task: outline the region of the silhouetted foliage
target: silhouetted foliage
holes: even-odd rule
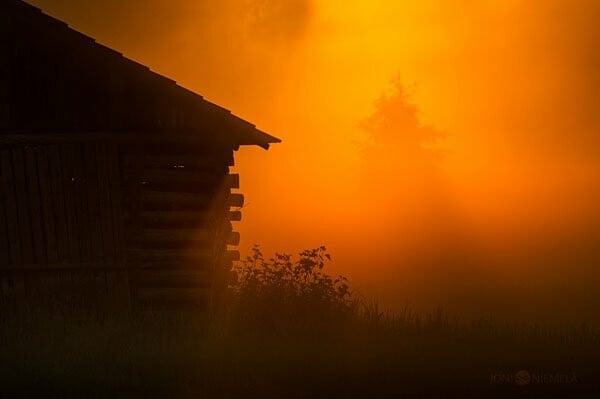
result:
[[[292,317],[317,319],[321,316],[347,315],[354,310],[356,303],[353,299],[347,278],[343,276],[332,277],[324,270],[331,258],[325,246],[301,251],[297,257],[283,253],[278,253],[266,260],[259,246],[255,246],[251,254],[233,269],[238,275],[237,283],[232,286],[235,307],[246,314],[251,314],[253,318],[258,317],[266,321],[275,321]]]

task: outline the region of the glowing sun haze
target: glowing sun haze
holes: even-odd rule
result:
[[[37,0],[32,3],[109,46],[196,91],[284,140],[269,151],[243,147],[235,157],[247,203],[241,225],[242,253],[257,242],[267,251],[294,251],[325,243],[333,254],[337,270],[349,275],[367,295],[374,295],[390,307],[407,302],[416,306],[438,304],[475,313],[505,311],[514,316],[519,312],[593,315],[598,302],[597,294],[600,228],[600,52],[596,50],[600,27],[600,2],[593,0],[502,1],[482,0],[432,0],[410,1],[382,0],[242,0],[204,1]]]

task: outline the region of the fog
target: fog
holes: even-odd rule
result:
[[[392,1],[325,0],[119,1],[36,0],[31,2],[87,34],[246,118],[284,141],[267,152],[257,148],[244,148],[235,156],[245,198],[244,219],[236,228],[242,233],[242,253],[258,242],[267,251],[293,252],[323,244],[332,251],[334,272],[345,273],[364,296],[377,299],[383,307],[397,309],[407,304],[418,309],[439,306],[468,318],[594,319],[599,305],[600,217],[600,54],[597,50],[600,4],[595,0],[503,1],[422,1],[417,4]]]

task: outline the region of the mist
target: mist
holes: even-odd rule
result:
[[[600,5],[594,0],[527,2],[424,1],[412,6],[393,1],[201,1],[177,0],[173,2],[37,0],[34,4],[89,35],[229,109],[285,142],[266,153],[255,148],[242,149],[235,157],[247,203],[243,222],[235,228],[242,233],[242,253],[258,242],[267,251],[293,252],[324,244],[331,250],[336,271],[348,275],[361,293],[393,309],[409,305],[420,309],[440,306],[469,318],[487,317],[562,320],[595,318],[600,299],[594,288],[599,283],[600,195],[600,57],[596,49]]]

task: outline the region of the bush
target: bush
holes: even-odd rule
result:
[[[355,303],[346,277],[340,275],[334,278],[324,271],[331,257],[324,246],[300,252],[297,257],[277,252],[273,258],[265,259],[259,246],[254,246],[252,254],[233,269],[238,275],[237,282],[232,287],[235,307],[241,312],[263,323],[293,317],[302,320],[347,315],[355,309]]]

